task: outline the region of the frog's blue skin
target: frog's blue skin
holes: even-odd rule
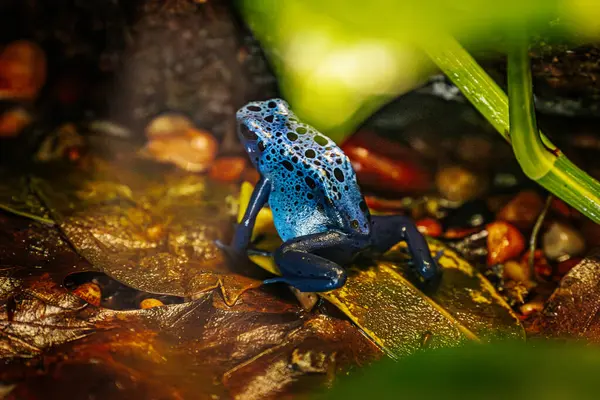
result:
[[[346,280],[346,271],[342,268],[360,253],[383,253],[402,239],[406,241],[416,269],[426,281],[437,275],[438,265],[431,256],[427,243],[411,220],[403,216],[371,216],[356,180],[356,175],[348,158],[334,142],[310,126],[299,121],[286,102],[278,98],[266,101],[249,103],[237,112],[238,133],[246,151],[261,177],[255,188],[243,219],[236,229],[229,251],[238,254],[244,253],[249,244],[256,217],[261,208],[268,202],[273,214],[275,226],[284,243],[273,255],[282,276],[266,280],[265,283],[284,282],[304,292],[322,292],[342,287]]]

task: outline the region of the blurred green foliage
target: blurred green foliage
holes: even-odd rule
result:
[[[600,33],[600,4],[592,0],[507,0],[498,2],[475,0],[431,0],[411,1],[377,0],[370,1],[342,0],[238,0],[244,18],[263,45],[278,76],[282,92],[300,117],[339,141],[349,134],[383,104],[423,83],[436,68],[421,48],[437,44],[441,32],[454,36],[470,49],[497,48],[505,43],[505,33],[525,26],[549,37],[564,37],[576,35],[582,40]]]
[[[533,344],[507,342],[487,345],[473,344],[457,347],[424,351],[397,361],[389,359],[383,360],[339,379],[332,389],[314,396],[315,399],[489,399],[539,400],[598,399],[598,388],[595,376],[600,367],[600,348],[541,342]]]
[[[385,103],[423,83],[437,67],[441,69],[506,140],[510,141],[508,97],[465,50],[461,44],[480,49],[491,48],[510,52],[518,41],[529,40],[522,35],[526,32],[550,39],[595,38],[600,32],[600,4],[594,1],[578,0],[507,0],[500,2],[488,2],[476,0],[437,0],[405,1],[375,0],[368,2],[333,0],[241,0],[241,10],[250,26],[265,48],[278,75],[282,93],[300,117],[340,142]],[[539,164],[540,159],[548,159],[542,146],[526,148],[520,145],[518,154],[530,153],[545,157],[530,158],[517,157],[528,176],[595,221],[600,222],[600,184],[578,168],[562,155],[545,163]],[[526,134],[530,138],[538,135],[537,129]]]

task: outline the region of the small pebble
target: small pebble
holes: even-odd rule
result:
[[[436,220],[432,218],[424,218],[416,221],[416,225],[419,231],[424,235],[432,237],[439,237],[442,233],[442,227],[440,223]]]
[[[510,260],[504,263],[503,275],[505,279],[510,280],[521,282],[529,282],[531,278],[530,270],[527,264],[520,262]]]
[[[450,166],[439,169],[435,179],[437,188],[440,194],[450,201],[463,202],[474,199],[485,190],[486,184],[483,179],[464,167],[458,166]]]
[[[525,230],[531,229],[534,225],[537,219],[544,207],[544,202],[541,196],[536,192],[532,190],[526,190],[520,192],[501,209],[497,215],[497,219],[509,222],[519,228]]]
[[[479,231],[479,229],[475,228],[448,228],[444,233],[444,238],[449,239],[460,239],[472,234],[473,234]]]
[[[246,167],[246,158],[238,157],[220,157],[215,160],[210,168],[209,175],[214,180],[225,182],[235,182],[239,181],[243,174]]]
[[[194,129],[194,125],[190,118],[182,114],[169,112],[162,114],[156,117],[147,125],[145,130],[146,135],[149,139],[162,138],[169,136],[176,136],[184,134],[190,129]]]
[[[295,288],[290,286],[290,289],[297,299],[305,311],[311,311],[317,303],[319,298],[316,293],[308,292],[301,292]]]
[[[14,137],[18,136],[25,127],[30,124],[31,120],[30,114],[25,110],[21,108],[15,108],[5,111],[0,117],[0,137]]]
[[[428,191],[431,181],[429,173],[414,156],[409,149],[398,144],[373,134],[363,133],[355,135],[343,144],[342,149],[351,161],[361,185],[372,190],[399,193],[414,193]]]
[[[553,273],[553,267],[549,264],[547,259],[541,249],[535,249],[534,254],[533,265],[536,276],[540,278],[547,278],[551,277]],[[529,262],[530,250],[524,253],[521,259],[521,264],[529,265],[530,261]]]
[[[466,135],[461,137],[456,146],[456,153],[460,159],[466,162],[479,164],[489,162],[494,148],[493,143],[488,138],[474,135]]]
[[[582,254],[585,250],[585,240],[581,234],[568,224],[561,222],[553,222],[542,236],[543,251],[548,259],[553,260],[562,260],[574,256]]]
[[[202,172],[207,170],[212,164],[216,156],[218,149],[218,143],[214,137],[208,132],[191,128],[187,130],[184,134],[171,136],[159,137],[150,140],[146,146],[145,150],[154,158],[159,161],[172,163],[182,169],[192,172]]]
[[[102,295],[101,289],[98,284],[88,282],[84,283],[73,290],[74,294],[83,300],[95,306],[100,306]]]
[[[83,151],[86,145],[85,140],[73,123],[66,123],[57,128],[57,130],[50,135],[47,135],[40,145],[36,154],[36,159],[40,161],[49,161],[67,158],[71,160]]]
[[[46,79],[46,60],[44,51],[36,44],[32,42],[24,40],[20,40],[11,43],[6,46],[0,54],[0,99],[8,99],[31,100],[35,99]]]
[[[541,312],[543,310],[544,304],[543,299],[539,298],[534,298],[534,299],[527,303],[521,306],[520,309],[521,313],[525,316],[529,316],[535,313]]]
[[[487,264],[491,265],[503,263],[520,255],[525,247],[525,243],[523,235],[515,227],[508,223],[503,221],[497,221],[487,225],[486,228],[488,232],[487,243],[488,251]]]
[[[157,299],[151,298],[146,298],[140,302],[140,308],[143,309],[147,309],[155,307],[163,306],[165,304],[164,303]]]
[[[572,211],[571,207],[561,200],[559,199],[555,198],[551,201],[551,205],[550,207],[552,211],[564,217],[568,218],[572,216]]]

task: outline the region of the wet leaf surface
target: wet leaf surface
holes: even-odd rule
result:
[[[547,301],[542,312],[537,320],[531,325],[530,330],[533,335],[545,337],[585,339],[596,342],[600,342],[600,248],[597,248],[565,275],[561,281],[559,286]]]
[[[225,200],[235,191],[234,186],[216,183],[203,176],[183,172],[167,167],[137,159],[111,164],[95,158],[87,169],[66,171],[60,182],[53,179],[58,170],[52,169],[32,182],[35,190],[59,223],[61,230],[78,252],[100,270],[126,285],[147,292],[189,297],[220,287],[229,305],[233,304],[243,291],[259,286],[261,281],[253,278],[252,269],[231,270],[214,241],[228,234],[230,227],[230,207]]]
[[[4,168],[0,168],[0,210],[31,219],[35,218],[48,223],[53,223],[48,212],[37,197],[32,193],[29,187],[29,178],[25,175],[17,175]]]
[[[444,253],[441,259],[442,277],[437,287],[423,288],[410,269],[404,252],[394,251],[405,244],[399,245],[371,265],[357,265],[350,268],[347,282],[341,289],[320,294],[324,298],[336,306],[361,328],[369,337],[394,357],[406,356],[424,347],[434,348],[456,345],[468,340],[485,341],[496,339],[524,339],[524,331],[517,317],[488,281],[454,251],[436,241],[429,239],[432,254],[443,249]],[[260,236],[261,229],[268,236],[256,244],[259,249],[273,252],[281,243],[278,237],[270,236],[272,220],[270,212],[263,210],[259,215],[255,229],[255,236]],[[253,254],[252,260],[272,273],[278,273],[272,258]],[[242,216],[253,187],[245,182],[240,195],[240,207],[238,219]]]
[[[10,399],[55,398],[87,398],[91,392],[99,398],[163,398],[168,399],[230,397],[239,395],[245,398],[273,398],[278,394],[311,390],[317,385],[330,382],[335,374],[353,365],[361,365],[381,356],[381,351],[348,321],[316,313],[303,313],[295,301],[282,299],[279,295],[259,290],[247,291],[233,307],[228,306],[218,292],[207,294],[193,301],[142,310],[118,311],[91,306],[65,289],[60,283],[67,274],[93,268],[63,241],[57,231],[43,224],[29,222],[15,216],[0,214],[3,229],[0,243],[2,312],[0,338],[0,355],[4,361],[0,369],[0,376]]]
[[[0,323],[2,327],[0,334],[0,356],[5,360],[17,357],[32,357],[38,355],[51,346],[67,342],[87,336],[95,330],[95,325],[88,320],[89,315],[86,303],[59,286],[63,278],[70,273],[87,269],[90,265],[75,253],[71,249],[51,227],[37,223],[30,224],[27,220],[0,213],[0,223],[2,227],[0,234]]]

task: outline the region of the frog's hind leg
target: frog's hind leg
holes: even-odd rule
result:
[[[430,280],[438,274],[439,268],[435,259],[431,256],[431,252],[425,239],[411,219],[407,217],[398,215],[384,215],[380,216],[371,216],[372,234],[372,242],[373,246],[378,252],[383,253],[387,251],[394,245],[403,240],[407,242],[408,248],[413,260],[413,264],[419,274],[426,280]]]
[[[274,257],[282,276],[266,280],[264,283],[284,282],[296,288],[302,292],[322,292],[336,289],[344,285],[346,278],[346,272],[339,264],[319,255],[312,253],[317,252],[321,254],[328,250],[346,246],[352,242],[348,235],[337,231],[326,232],[308,235],[292,239],[286,242],[275,252]]]

